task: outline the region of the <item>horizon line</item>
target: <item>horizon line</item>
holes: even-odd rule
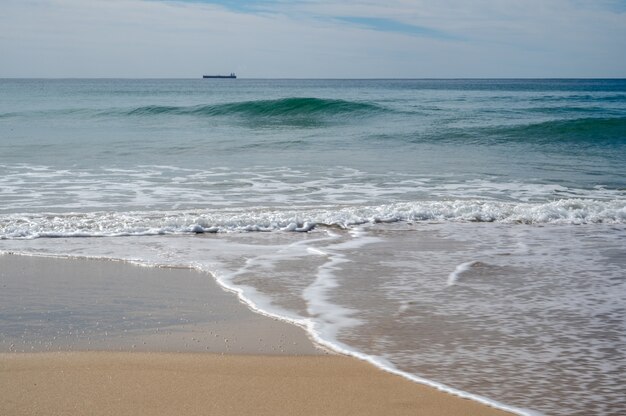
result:
[[[626,76],[606,77],[358,77],[354,78],[340,77],[253,77],[248,78],[237,76],[236,80],[626,80]],[[207,81],[202,76],[196,77],[16,77],[11,76],[7,77],[0,76],[0,80],[202,80]]]

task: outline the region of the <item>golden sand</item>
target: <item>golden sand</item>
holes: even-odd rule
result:
[[[503,415],[507,413],[468,400],[459,398],[381,371],[364,362],[341,356],[271,356],[221,355],[197,353],[138,353],[74,352],[68,353],[0,354],[0,414],[8,416],[29,415],[238,415]]]

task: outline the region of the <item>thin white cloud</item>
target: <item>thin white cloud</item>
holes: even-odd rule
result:
[[[566,0],[539,1],[481,0],[469,2],[458,0],[390,0],[384,3],[365,0],[340,2],[328,0],[268,3],[256,10],[234,9],[217,4],[177,1],[116,0],[2,0],[0,19],[0,76],[105,77],[196,77],[205,72],[235,72],[248,77],[523,77],[626,76],[626,15],[607,0],[599,6],[597,2]]]

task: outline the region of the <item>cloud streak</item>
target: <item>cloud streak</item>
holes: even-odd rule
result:
[[[405,34],[413,36],[424,37],[447,40],[461,40],[462,38],[458,36],[428,27],[408,24],[391,19],[371,17],[340,17],[337,19],[357,26],[383,32],[393,32]]]

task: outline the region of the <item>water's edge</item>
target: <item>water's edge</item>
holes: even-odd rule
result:
[[[301,328],[306,332],[309,338],[317,347],[330,352],[352,357],[368,363],[385,372],[399,376],[413,382],[431,387],[443,392],[462,398],[467,399],[501,410],[522,416],[541,416],[542,413],[532,410],[515,407],[489,398],[454,388],[439,382],[421,377],[398,369],[390,362],[382,357],[365,354],[347,345],[336,340],[326,340],[321,334],[315,321],[311,319],[289,317],[262,307],[245,293],[245,289],[232,284],[222,277],[215,271],[210,271],[199,265],[178,265],[158,264],[142,261],[100,256],[79,256],[32,253],[20,251],[6,251],[0,250],[0,255],[14,255],[26,257],[39,257],[72,260],[92,260],[115,261],[126,263],[132,267],[167,268],[183,267],[207,274],[212,277],[222,290],[236,295],[239,302],[245,305],[253,312],[266,317],[288,323]]]

